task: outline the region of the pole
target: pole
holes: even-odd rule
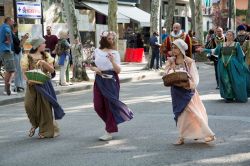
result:
[[[231,0],[228,0],[229,5],[228,14],[229,17],[227,18],[229,19],[228,28],[231,29],[231,25],[232,11],[232,7]]]
[[[44,25],[43,18],[44,20],[43,13],[43,5],[42,0],[41,0],[40,4],[41,2],[41,16],[40,20],[42,27],[42,36],[44,36]]]
[[[14,20],[16,24],[17,22],[17,11],[16,0],[13,0],[13,4],[14,12]]]
[[[162,34],[162,3],[164,2],[161,2],[160,9],[160,16],[158,17],[160,17],[159,21],[160,19],[159,24],[160,27],[159,30],[160,28],[159,37],[160,35],[159,39],[159,43],[160,43],[164,42],[162,40],[162,36],[161,38]]]

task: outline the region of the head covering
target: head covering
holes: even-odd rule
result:
[[[181,39],[178,39],[174,40],[173,44],[177,46],[183,55],[185,56],[185,52],[188,48],[188,45],[184,42],[185,41]]]
[[[36,37],[38,38],[33,38],[30,43],[31,43],[33,49],[34,49],[38,48],[41,44],[45,43],[45,39],[42,37]]]
[[[237,28],[238,31],[244,30],[245,32],[247,29],[245,25],[239,25]]]

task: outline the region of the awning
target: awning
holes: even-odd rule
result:
[[[104,14],[102,15],[108,16],[108,4],[103,3],[89,2],[82,2],[83,5],[98,12],[99,13]],[[117,23],[130,23],[130,18],[126,16],[121,13],[117,12]]]
[[[150,27],[150,14],[136,7],[132,6],[122,5],[118,5],[118,13],[120,13],[139,23],[141,25],[139,26],[146,27]]]

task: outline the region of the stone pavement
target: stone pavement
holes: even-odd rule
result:
[[[160,79],[160,77],[163,73],[159,71],[153,71],[143,70],[144,66],[145,67],[146,63],[122,63],[121,67],[122,71],[119,75],[119,76],[121,83],[122,83],[139,80],[146,78],[150,78],[154,76],[158,76]],[[91,70],[87,70],[88,75],[90,79],[90,81],[76,82],[73,83],[73,85],[65,86],[60,86],[58,85],[59,75],[59,71],[57,71],[57,76],[54,78],[52,80],[56,93],[57,94],[68,93],[76,91],[91,89],[92,89],[94,78],[94,74]],[[11,104],[18,102],[22,102],[24,100],[24,96],[25,92],[22,92],[15,95],[12,95],[8,96],[3,94],[4,88],[4,82],[2,78],[0,76],[0,105],[4,105]],[[70,73],[70,78],[72,75],[72,73]]]

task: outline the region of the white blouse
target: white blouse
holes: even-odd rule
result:
[[[94,60],[95,64],[97,67],[98,68],[102,71],[111,70],[113,70],[113,66],[108,57],[107,58],[108,54],[108,53],[103,51],[98,48],[96,50],[95,48],[93,55],[94,53]],[[118,51],[114,50],[112,50],[111,53],[114,57],[114,60],[117,65],[120,65],[120,55]]]

